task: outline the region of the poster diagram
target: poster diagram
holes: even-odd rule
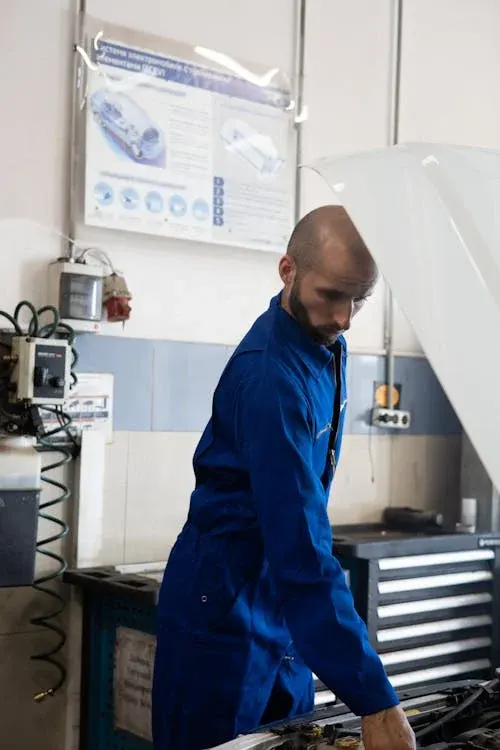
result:
[[[221,136],[228,152],[239,155],[248,161],[260,177],[275,176],[284,163],[283,159],[279,157],[278,151],[272,139],[267,135],[260,133],[245,122],[241,120],[230,119],[225,122],[221,129]]]
[[[292,122],[287,108],[290,98],[288,91],[272,86],[261,87],[252,82],[174,57],[166,57],[115,41],[100,39],[93,54],[98,68],[89,70],[86,128],[85,223],[94,226],[281,252],[289,236],[293,214],[294,162]]]
[[[90,106],[94,120],[104,136],[109,136],[113,143],[119,146],[123,153],[135,162],[154,165],[161,167],[165,167],[165,143],[163,131],[152,122],[145,111],[131,98],[123,93],[107,90],[103,87],[97,90],[90,98]]]

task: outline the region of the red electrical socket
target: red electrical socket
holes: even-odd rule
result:
[[[130,301],[132,297],[125,280],[123,276],[114,273],[104,278],[103,289],[103,303],[106,313],[108,322],[124,322],[129,319],[131,311]]]

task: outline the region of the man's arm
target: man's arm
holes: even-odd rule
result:
[[[397,705],[398,700],[378,656],[371,646],[365,626],[355,610],[351,594],[339,563],[332,554],[332,539],[323,485],[313,469],[313,430],[307,401],[301,389],[282,373],[272,372],[257,382],[247,382],[238,397],[238,423],[241,445],[249,469],[251,484],[266,554],[284,606],[286,620],[296,646],[303,659],[314,672],[352,711],[361,716],[374,714]]]

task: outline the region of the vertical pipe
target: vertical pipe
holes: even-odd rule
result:
[[[72,96],[70,129],[68,189],[66,206],[68,227],[67,234],[69,240],[75,240],[77,205],[77,187],[78,171],[77,167],[78,127],[80,112],[81,91],[84,78],[83,62],[75,47],[82,43],[86,8],[86,0],[75,0],[75,12],[73,33],[72,50],[73,55],[72,62],[73,66],[72,83]],[[69,259],[74,260],[75,254],[75,248],[73,242],[68,242],[66,255]]]
[[[297,118],[303,111],[305,44],[306,16],[306,0],[295,0],[295,27],[294,64],[294,87],[293,95],[295,103],[295,117]],[[295,123],[295,135],[296,139],[295,143],[296,161],[295,192],[294,217],[296,223],[299,221],[301,213],[301,197],[302,181],[301,177],[302,173],[301,167],[302,159],[302,122],[300,121]]]
[[[389,90],[388,137],[388,145],[392,147],[398,143],[399,135],[400,96],[401,74],[402,23],[403,5],[403,0],[393,0],[391,26],[392,30]],[[384,348],[386,352],[386,381],[388,389],[388,409],[394,409],[394,302],[392,293],[387,283],[385,283],[384,330]]]

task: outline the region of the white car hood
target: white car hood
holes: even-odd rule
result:
[[[500,387],[498,383],[500,376],[500,153],[477,148],[434,144],[408,144],[342,158],[323,159],[310,166],[326,180],[333,191],[332,202],[343,204],[362,235],[420,341],[423,349],[495,486],[500,489]]]

